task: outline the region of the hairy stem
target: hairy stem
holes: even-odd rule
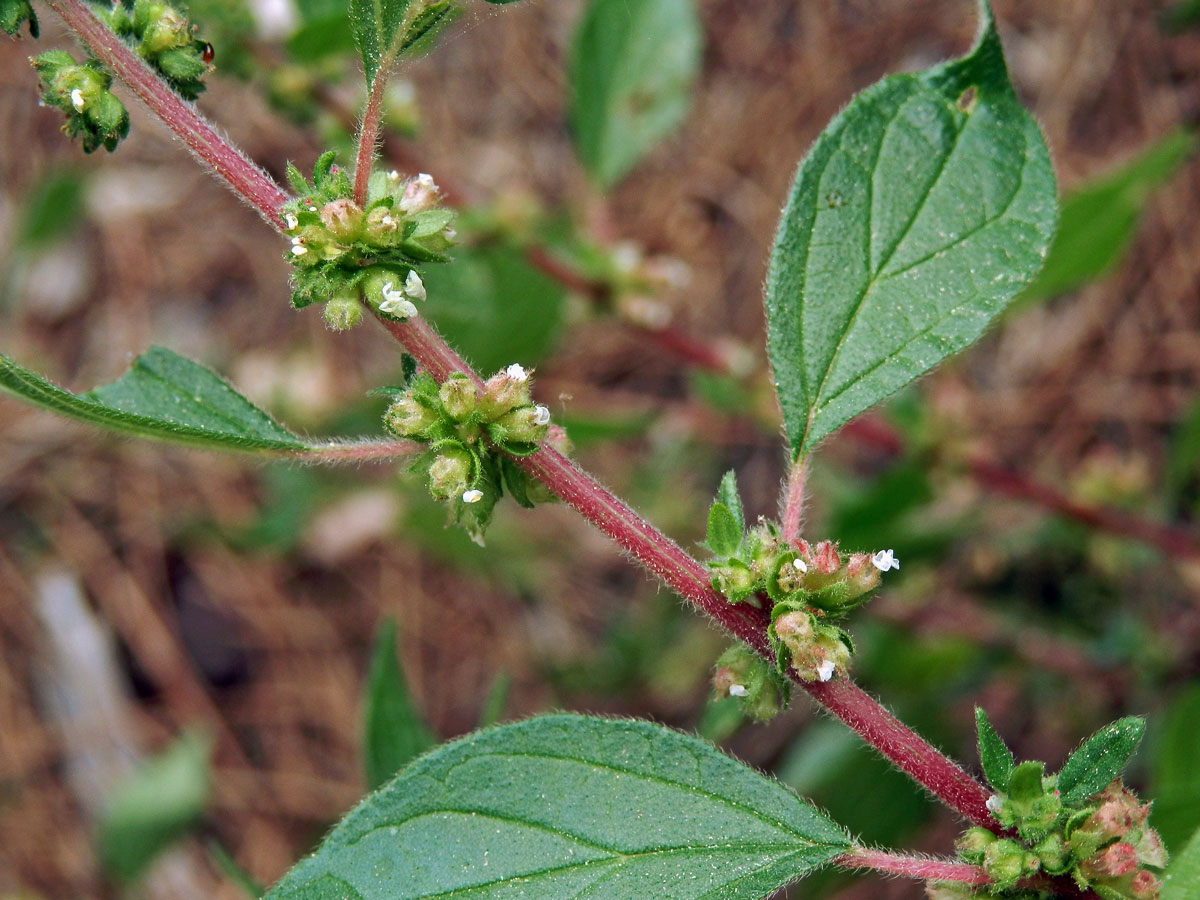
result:
[[[786,487],[781,536],[786,543],[793,543],[799,538],[804,515],[805,487],[807,476],[807,458],[802,456],[794,462]]]
[[[290,199],[288,194],[257,166],[219,134],[194,106],[181,98],[115,34],[92,13],[85,0],[46,0],[48,4],[76,34],[82,42],[124,82],[135,95],[179,137],[192,153],[277,229],[283,224],[279,208]]]
[[[387,77],[381,68],[377,73],[370,91],[360,127],[354,177],[354,200],[360,206],[366,206],[369,179],[379,139],[382,111],[382,105],[387,82]]]
[[[835,858],[832,862],[838,867],[850,869],[869,869],[924,880],[956,882],[975,885],[990,884],[992,880],[981,867],[948,860],[910,856],[865,848],[856,848]]]
[[[691,603],[761,655],[772,659],[766,636],[769,611],[749,604],[733,604],[711,587],[708,570],[570,460],[545,445],[537,453],[513,461],[525,471],[542,481],[558,496]],[[816,700],[894,764],[970,822],[999,832],[998,824],[985,805],[990,793],[966,772],[897,719],[878,702],[848,680],[838,679],[825,683],[796,682]],[[449,346],[422,319],[414,318],[405,323],[386,321],[382,323],[439,382],[455,372],[468,374],[478,386],[482,381]]]

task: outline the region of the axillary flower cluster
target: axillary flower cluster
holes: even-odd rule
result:
[[[551,425],[549,408],[532,403],[529,372],[516,363],[488,379],[481,391],[467,375],[455,374],[440,384],[425,372],[414,373],[404,388],[392,389],[396,396],[384,416],[384,427],[398,436],[426,444],[429,448],[416,459],[410,470],[425,473],[432,497],[449,502],[450,520],[463,526],[476,542],[482,544],[484,531],[505,488],[518,504],[528,507],[555,499],[539,481],[529,478],[510,458],[533,454],[544,439],[563,453],[570,449],[564,430]]]
[[[334,152],[328,152],[318,159],[311,184],[291,165],[287,176],[299,198],[283,207],[284,231],[292,243],[286,255],[292,266],[293,306],[299,308],[324,301],[326,322],[334,331],[350,328],[361,320],[363,302],[388,319],[403,320],[418,315],[417,303],[426,299],[426,289],[416,267],[421,264],[447,261],[446,252],[454,242],[453,212],[442,207],[437,186],[427,173],[408,179],[395,172],[372,174],[365,206],[354,202],[350,176],[333,164]]]

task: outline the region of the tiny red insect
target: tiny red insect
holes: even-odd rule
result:
[[[206,42],[204,45],[201,56],[203,62],[207,64],[212,62],[215,56],[215,51],[211,43]]]

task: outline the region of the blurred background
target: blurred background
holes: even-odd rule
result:
[[[820,802],[867,840],[947,854],[959,826],[802,698],[769,725],[745,723],[731,701],[712,702],[708,674],[726,641],[566,508],[500,506],[485,549],[474,546],[400,464],[318,469],[120,439],[31,408],[0,396],[0,897],[241,897],[246,877],[270,884],[365,792],[362,713],[372,644],[388,619],[411,703],[437,739],[552,708],[641,716],[702,733]],[[905,720],[974,768],[972,707],[982,704],[1019,755],[1058,763],[1083,736],[1121,714],[1148,714],[1152,730],[1133,771],[1170,846],[1200,823],[1200,327],[1200,176],[1189,131],[1200,107],[1200,8],[1145,0],[994,0],[1016,87],[1044,127],[1068,204],[1057,265],[972,349],[827,442],[816,459],[806,534],[856,550],[892,547],[904,566],[849,624],[861,646],[857,675]],[[496,9],[473,3],[431,54],[404,67],[390,97],[385,166],[432,174],[463,213],[458,261],[429,278],[429,317],[485,373],[515,360],[537,368],[535,394],[574,437],[577,459],[685,547],[694,549],[722,472],[736,469],[750,516],[774,516],[783,466],[778,415],[765,375],[761,289],[773,230],[799,158],[850,96],[887,73],[923,68],[968,48],[977,22],[969,0],[699,0],[702,63],[688,117],[625,175],[600,186],[581,163],[568,127],[569,59],[584,0],[532,0]],[[378,434],[384,401],[366,392],[400,378],[398,346],[374,324],[333,336],[316,309],[290,310],[284,242],[212,178],[131,99],[132,133],[115,154],[85,155],[59,132],[61,114],[39,106],[28,54],[70,42],[47,10],[41,42],[0,40],[0,352],[77,392],[117,379],[146,347],[159,344],[209,365],[292,428],[316,435]],[[336,1],[246,10],[235,0],[202,0],[191,8],[217,58],[200,106],[277,179],[289,159],[306,171],[326,146],[346,148],[362,90]],[[915,884],[824,875],[791,890],[794,897],[917,898]],[[150,864],[146,820],[162,834],[187,833]]]

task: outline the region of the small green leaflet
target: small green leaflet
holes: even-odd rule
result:
[[[1172,858],[1165,872],[1160,900],[1200,900],[1200,830],[1197,830],[1183,850]]]
[[[197,820],[208,804],[211,776],[208,741],[195,734],[185,734],[157,756],[145,762],[125,780],[118,785],[107,799],[97,832],[98,854],[106,871],[120,882],[129,883],[143,873],[153,860]]]
[[[1169,135],[1118,170],[1069,192],[1063,200],[1059,225],[1044,266],[1034,281],[1025,290],[1018,300],[1022,303],[1065,293],[1103,276],[1119,264],[1133,239],[1142,212],[1153,193],[1169,181],[1196,148],[1196,136],[1189,131],[1179,130]]]
[[[1106,726],[1087,739],[1068,759],[1058,775],[1058,787],[1064,804],[1078,804],[1102,790],[1121,773],[1136,750],[1145,730],[1145,720],[1139,717],[1125,717]]]
[[[396,653],[397,625],[389,619],[381,627],[375,643],[369,671],[364,714],[364,764],[367,784],[370,789],[378,788],[412,760],[435,744],[435,740],[414,703],[399,665]]]
[[[979,754],[983,770],[988,782],[994,789],[1002,791],[1006,790],[1015,764],[1013,754],[991,724],[986,712],[980,707],[975,708]]]
[[[710,510],[707,522],[707,544],[712,553],[719,557],[728,557],[736,554],[743,536],[743,532],[734,514],[724,503],[715,502]]]
[[[799,797],[699,740],[647,722],[554,714],[482,731],[441,747],[413,763],[380,791],[368,797],[337,826],[313,855],[300,863],[267,895],[272,900],[412,900],[453,895],[464,900],[555,900],[586,895],[591,900],[759,898],[827,863],[850,846],[848,834]]]
[[[349,0],[349,11],[351,29],[362,56],[367,85],[372,86],[380,70],[385,70],[403,53],[439,27],[447,24],[457,10],[453,0]]]
[[[575,35],[570,61],[571,108],[570,121],[578,155],[599,186],[609,188],[626,175],[651,148],[682,124],[691,106],[693,90],[699,75],[703,45],[703,31],[693,0],[591,0]]]
[[[1038,270],[1050,244],[1056,213],[1056,190],[1049,155],[1037,125],[1020,104],[1010,83],[990,7],[981,0],[982,31],[968,56],[919,73],[888,77],[864,91],[827,127],[801,165],[777,232],[767,279],[768,347],[792,453],[802,455],[835,429],[974,341]]]
[[[735,472],[731,469],[725,473],[720,483],[717,500],[731,511],[740,535],[745,529],[745,519],[739,491],[737,485]]]

